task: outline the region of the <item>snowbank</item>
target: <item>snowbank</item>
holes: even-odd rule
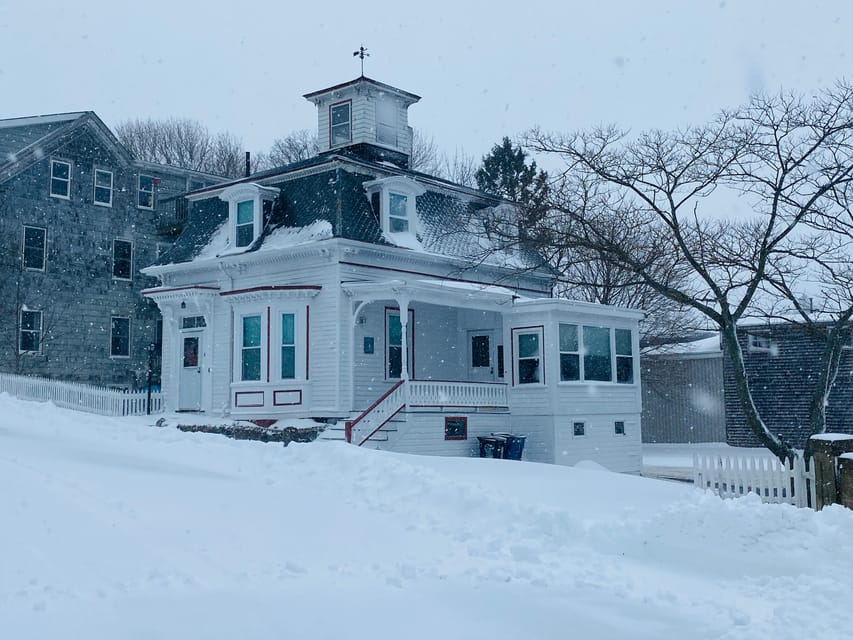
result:
[[[149,427],[153,418],[99,418],[0,396],[0,513],[0,630],[9,638],[85,637],[90,640],[125,638],[359,638],[382,639],[489,638],[764,638],[839,637],[852,620],[847,598],[853,590],[853,513],[837,507],[819,513],[747,499],[726,502],[683,485],[586,469],[482,459],[424,458],[371,451],[333,442],[280,446]]]

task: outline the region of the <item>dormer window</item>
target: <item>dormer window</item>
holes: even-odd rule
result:
[[[334,104],[329,107],[330,125],[330,139],[332,147],[344,145],[350,143],[352,139],[351,132],[351,101]]]
[[[388,213],[389,217],[388,222],[389,232],[393,233],[408,232],[410,228],[409,222],[408,203],[408,196],[403,194],[393,192],[389,192],[389,209]]]
[[[236,203],[236,237],[235,246],[240,247],[246,247],[250,245],[254,239],[255,235],[254,204],[252,199]]]
[[[402,176],[394,176],[366,182],[364,184],[374,208],[379,217],[383,233],[391,240],[399,239],[405,236],[416,237],[420,229],[417,215],[416,198],[426,192],[419,183]]]
[[[266,187],[253,183],[234,185],[225,189],[219,196],[221,200],[228,202],[229,206],[229,247],[236,249],[246,249],[252,246],[260,236],[267,218],[265,214],[271,211],[273,201],[280,191],[276,188]]]

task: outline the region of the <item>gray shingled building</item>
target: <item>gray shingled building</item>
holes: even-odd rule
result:
[[[171,167],[136,161],[92,111],[0,120],[0,358],[0,371],[126,388],[140,388],[146,383],[149,361],[159,367],[160,317],[157,307],[139,294],[153,282],[138,271],[168,249],[182,226],[185,208],[181,193],[217,182],[216,177]]]

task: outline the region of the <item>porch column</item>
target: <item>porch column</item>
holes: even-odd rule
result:
[[[398,297],[397,301],[400,311],[401,335],[401,379],[405,381],[409,381],[408,366],[408,331],[407,327],[408,323],[408,306],[410,301],[408,297]]]

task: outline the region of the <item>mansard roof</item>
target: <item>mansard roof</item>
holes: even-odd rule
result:
[[[286,229],[306,228],[319,222],[326,222],[329,234],[313,236],[315,240],[331,237],[353,240],[389,247],[394,246],[383,235],[379,214],[374,210],[363,184],[379,178],[402,176],[418,183],[426,191],[417,197],[417,211],[421,224],[419,243],[422,252],[456,258],[484,260],[488,263],[506,265],[509,261],[517,268],[531,269],[542,266],[543,260],[531,251],[516,252],[513,256],[492,250],[484,242],[484,231],[479,224],[480,214],[485,208],[507,205],[506,201],[479,191],[419,172],[401,169],[388,163],[371,162],[356,154],[338,151],[325,153],[310,159],[190,193],[187,197],[193,202],[187,226],[170,251],[163,255],[157,265],[191,262],[221,255],[226,251],[225,234],[221,232],[228,220],[228,205],[217,197],[228,186],[248,182],[280,188],[280,193],[265,231],[246,253],[281,247],[272,237]]]

